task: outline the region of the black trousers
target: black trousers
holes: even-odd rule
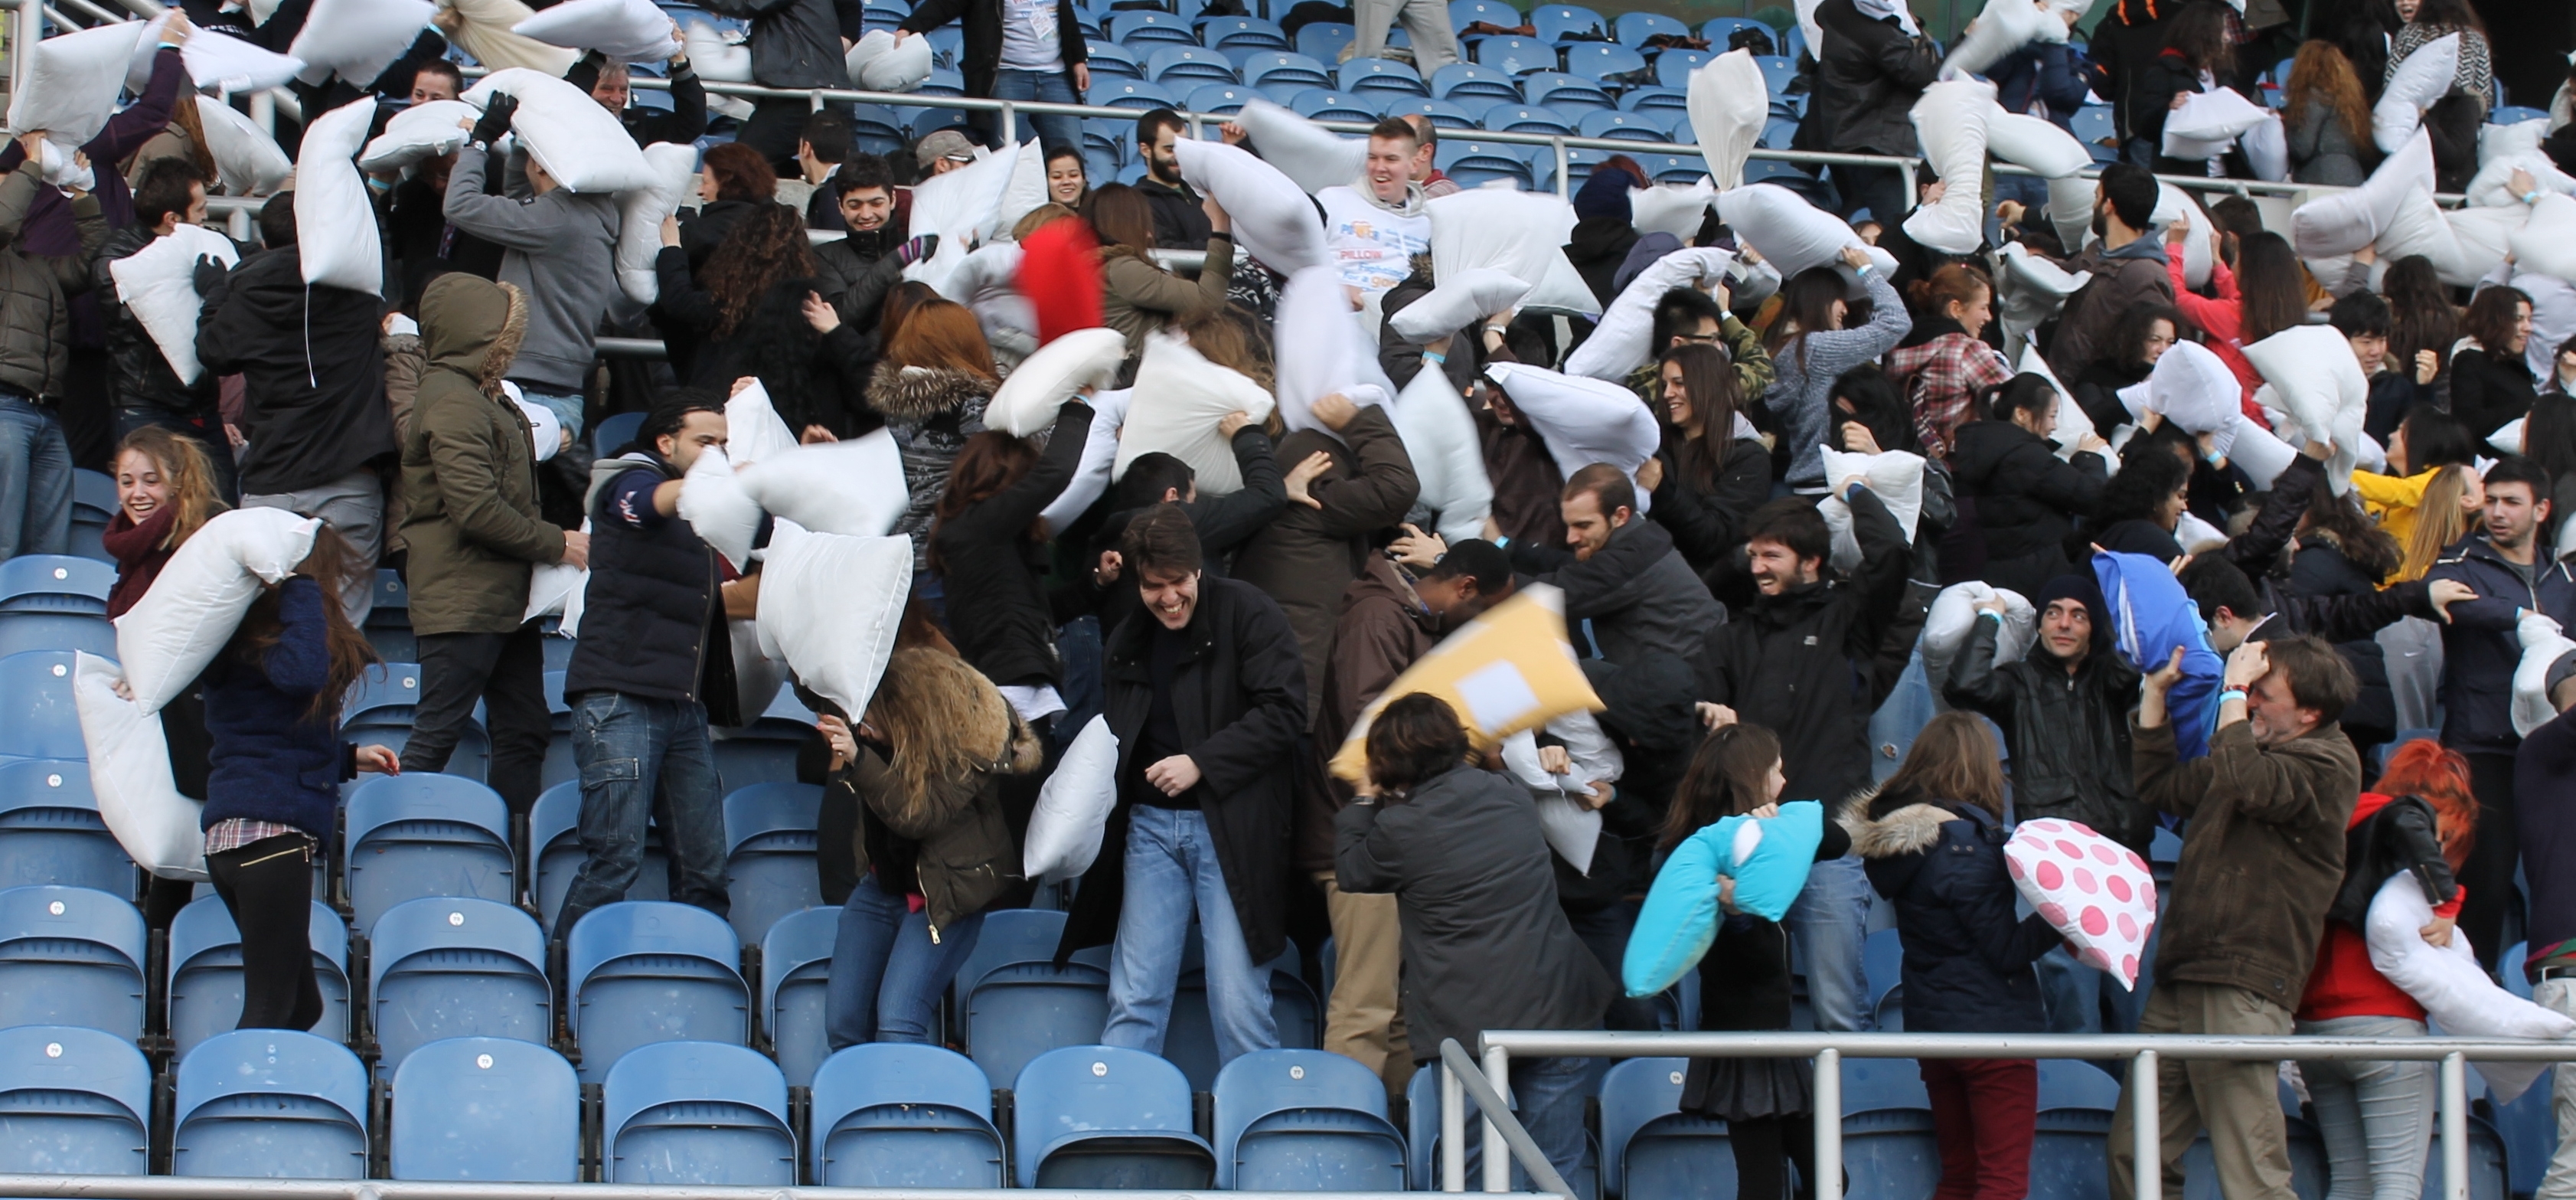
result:
[[[1812,1197],[1815,1170],[1813,1117],[1808,1115],[1770,1117],[1728,1122],[1728,1136],[1738,1176],[1737,1200],[1778,1200],[1789,1195],[1786,1167],[1793,1163],[1798,1170],[1797,1200]]]
[[[442,772],[465,730],[477,699],[484,701],[491,752],[487,781],[515,813],[527,813],[541,790],[542,766],[552,726],[544,697],[542,632],[534,622],[508,634],[484,633],[422,634],[417,639],[421,671],[421,694],[412,733],[400,756],[405,771]]]
[[[2479,808],[2474,843],[2458,878],[2467,891],[2457,922],[2459,930],[2466,935],[2481,965],[2492,972],[2506,944],[2508,920],[2520,907],[2514,880],[2519,854],[2514,801],[2515,756],[2511,753],[2468,752],[2472,787]]]
[[[282,1028],[308,1032],[322,1018],[323,1004],[310,949],[312,840],[300,835],[281,835],[208,857],[210,881],[240,930],[244,980],[243,1010],[235,1028]]]

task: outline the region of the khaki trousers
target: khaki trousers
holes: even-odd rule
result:
[[[2179,1194],[2184,1181],[2180,1163],[2203,1128],[2209,1132],[2220,1191],[2226,1200],[2294,1200],[2285,1124],[2277,1093],[2278,1064],[2266,1061],[2177,1060],[2158,1058],[2161,1199]],[[2220,984],[2156,984],[2145,1006],[2138,1033],[2167,1034],[2288,1036],[2294,1030],[2291,1012],[2247,990]],[[2127,1088],[2114,1112],[2109,1145],[2109,1200],[2137,1200],[2132,1184],[2135,1163],[2134,1088]]]
[[[1324,892],[1336,949],[1335,981],[1328,1001],[1322,1049],[1352,1058],[1379,1075],[1391,1095],[1402,1095],[1415,1066],[1400,1009],[1400,939],[1396,896],[1389,894],[1347,893],[1339,889],[1333,872],[1318,872],[1315,877]]]

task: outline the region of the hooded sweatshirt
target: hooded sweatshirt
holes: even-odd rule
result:
[[[484,194],[488,152],[469,146],[459,151],[446,194],[445,215],[458,229],[505,247],[499,281],[517,286],[532,304],[526,339],[508,377],[536,391],[560,394],[582,391],[594,360],[597,328],[617,290],[614,254],[621,219],[614,194],[576,194],[561,186],[529,200]],[[577,412],[566,426],[578,427]]]
[[[242,493],[252,495],[287,493],[331,482],[395,451],[394,429],[385,397],[380,321],[384,302],[363,292],[303,282],[297,247],[287,246],[251,255],[204,296],[196,348],[209,374],[244,376],[244,408],[238,424],[250,443],[240,465]]]
[[[1370,292],[1383,292],[1395,286],[1410,273],[1412,256],[1429,252],[1431,227],[1420,185],[1408,183],[1401,203],[1382,202],[1364,182],[1358,185],[1327,187],[1314,195],[1325,214],[1328,251],[1345,284]]]

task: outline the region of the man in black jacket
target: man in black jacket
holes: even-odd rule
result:
[[[682,49],[674,53],[668,63],[667,75],[673,107],[669,110],[631,103],[630,75],[626,63],[609,61],[595,51],[585,56],[566,72],[565,80],[588,92],[592,98],[616,116],[639,147],[659,142],[687,144],[704,135],[708,122],[706,91]]]
[[[245,259],[228,275],[213,258],[199,259],[196,282],[203,301],[196,348],[208,375],[242,374],[245,401],[238,427],[249,444],[239,466],[243,506],[283,508],[324,520],[350,541],[364,570],[353,572],[341,599],[352,624],[362,626],[373,604],[373,567],[382,545],[385,495],[379,466],[398,451],[384,389],[385,373],[381,349],[383,301],[370,294],[303,281],[296,239],[293,192],[280,192],[262,207],[258,220],[266,250]]]
[[[650,448],[594,464],[589,503],[591,580],[580,639],[566,673],[564,693],[572,714],[574,752],[584,786],[579,837],[588,855],[569,888],[551,933],[560,940],[591,910],[623,899],[640,870],[647,819],[657,820],[675,872],[670,898],[726,915],[725,827],[708,726],[740,724],[718,557],[677,514],[687,469],[708,449],[721,451],[728,437],[722,402],[706,391],[683,391],[665,400],[647,417],[635,440]]]
[[[839,18],[833,0],[708,0],[706,7],[721,15],[748,20],[753,83],[765,87],[798,91],[849,87]],[[811,104],[803,96],[766,98],[758,101],[753,116],[740,127],[736,140],[759,151],[777,168],[792,169],[792,158]]]
[[[215,375],[201,368],[193,383],[182,383],[159,346],[121,299],[111,266],[174,232],[180,223],[201,223],[206,215],[206,174],[189,158],[160,158],[146,164],[133,195],[135,222],[110,234],[94,262],[93,284],[106,330],[118,439],[144,426],[162,426],[199,441],[207,454],[218,493],[231,503],[239,494],[232,449],[222,432]]]
[[[1147,163],[1147,174],[1133,185],[1153,206],[1156,246],[1165,249],[1202,250],[1211,234],[1211,225],[1203,207],[1203,200],[1183,179],[1174,149],[1177,140],[1186,134],[1186,124],[1172,109],[1158,108],[1143,114],[1136,122],[1136,144]]]
[[[1576,471],[1561,491],[1560,511],[1568,532],[1566,547],[1512,546],[1514,568],[1563,589],[1567,622],[1591,621],[1591,633],[1604,659],[1625,666],[1665,657],[1695,664],[1704,659],[1714,632],[1724,626],[1728,615],[1676,549],[1669,533],[1660,525],[1637,516],[1635,484],[1614,466],[1595,462]]]
[[[1917,28],[1903,4],[1874,0],[1864,7],[1853,0],[1823,0],[1814,17],[1824,34],[1806,121],[1799,134],[1801,143],[1836,152],[1915,157],[1920,151],[1909,114],[1924,88],[1936,79],[1941,52]],[[1900,174],[1892,168],[1836,165],[1831,172],[1846,215],[1864,207],[1883,225],[1891,226],[1914,207]]]
[[[1063,104],[1081,104],[1090,84],[1086,44],[1078,22],[1080,11],[1072,0],[925,0],[897,28],[897,41],[963,19],[961,64],[966,96]],[[1014,131],[1000,130],[998,114],[977,114],[988,145],[998,148],[1008,140],[1026,141],[1031,125],[1049,154],[1061,145],[1081,149],[1080,119],[1074,116],[1022,114]]]
[[[1057,957],[1114,939],[1109,1015],[1102,1043],[1161,1053],[1191,917],[1196,913],[1202,932],[1208,997],[1220,1062],[1279,1045],[1266,965],[1284,949],[1293,771],[1290,765],[1306,723],[1304,672],[1294,633],[1279,606],[1247,583],[1203,576],[1196,533],[1178,506],[1167,502],[1129,522],[1123,546],[1146,610],[1120,622],[1105,642],[1106,717],[1120,747],[1116,798],[1099,856],[1084,878]]]

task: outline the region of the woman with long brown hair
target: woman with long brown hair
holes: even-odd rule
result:
[[[2301,183],[2357,187],[2367,179],[2368,167],[2377,157],[2370,133],[2372,126],[2369,102],[2353,65],[2332,42],[2310,39],[2299,46],[2285,91],[2286,132],[2292,180]]]
[[[2240,402],[2251,416],[2259,412],[2251,397],[2265,382],[2243,353],[2244,347],[2306,322],[2305,273],[2287,240],[2267,230],[2241,238],[2233,266],[2215,253],[2220,234],[2213,228],[2211,278],[2215,300],[2192,292],[2184,281],[2184,257],[2179,243],[2187,236],[2186,222],[2176,221],[2167,231],[2167,265],[2177,304],[2185,317],[2207,335],[2204,344],[2229,366],[2243,388]]]
[[[696,186],[697,215],[683,227],[682,242],[692,271],[700,268],[715,256],[737,221],[775,205],[777,174],[759,152],[737,142],[715,145],[704,153]]]
[[[1658,364],[1663,425],[1658,454],[1639,469],[1639,479],[1653,495],[1649,515],[1671,533],[1676,547],[1695,570],[1707,570],[1742,542],[1742,529],[1752,513],[1770,498],[1770,453],[1740,414],[1736,370],[1726,349],[1718,345],[1687,342],[1663,352]]]
[[[1156,246],[1151,204],[1142,194],[1126,184],[1110,183],[1091,191],[1080,210],[1100,241],[1099,258],[1104,292],[1103,323],[1125,334],[1130,360],[1140,353],[1146,332],[1220,311],[1226,306],[1234,254],[1227,215],[1212,197],[1203,202],[1212,228],[1204,263],[1195,282],[1184,281],[1161,268],[1148,255]]]
[[[804,442],[836,441],[875,427],[865,407],[866,378],[877,347],[862,328],[846,324],[818,290],[817,265],[800,216],[785,206],[763,202],[735,220],[717,252],[693,272],[688,266],[674,226],[666,221],[656,268],[660,294],[653,311],[669,347],[673,369],[685,386],[723,387],[744,376],[758,377],[782,421]]]
[[[2538,382],[2529,365],[2526,347],[2531,331],[2533,306],[2529,294],[2510,286],[2490,286],[2477,291],[2461,319],[2461,332],[2470,343],[2452,357],[2449,409],[2474,438],[2484,440],[2505,423],[2526,415],[2537,398]]]
[[[2389,360],[2399,372],[2415,373],[2421,352],[2434,354],[2436,403],[2446,403],[2450,385],[2448,366],[2452,351],[2460,336],[2459,313],[2427,256],[2411,254],[2388,264],[2380,288],[2390,307]]]
[[[960,303],[935,297],[918,303],[889,334],[868,386],[868,405],[884,417],[902,453],[910,504],[894,529],[914,539],[917,572],[928,569],[929,530],[952,465],[970,437],[982,431],[982,414],[999,382],[999,374],[977,317]]]
[[[2192,0],[2167,22],[2163,47],[2141,71],[2131,90],[2130,138],[2148,142],[2153,150],[2152,170],[2159,174],[2202,176],[2213,174],[2209,160],[2187,160],[2166,156],[2162,143],[2165,121],[2185,96],[2236,83],[2235,40],[2242,27],[2241,18],[2222,0]]]
[[[1062,661],[1055,644],[1055,624],[1046,589],[1049,536],[1041,515],[1073,479],[1088,439],[1094,411],[1079,397],[1067,401],[1056,416],[1043,451],[1029,440],[991,429],[971,437],[954,461],[930,531],[929,565],[944,580],[947,626],[963,658],[1001,688],[1020,716],[1053,737],[1052,716],[1066,710]]]

